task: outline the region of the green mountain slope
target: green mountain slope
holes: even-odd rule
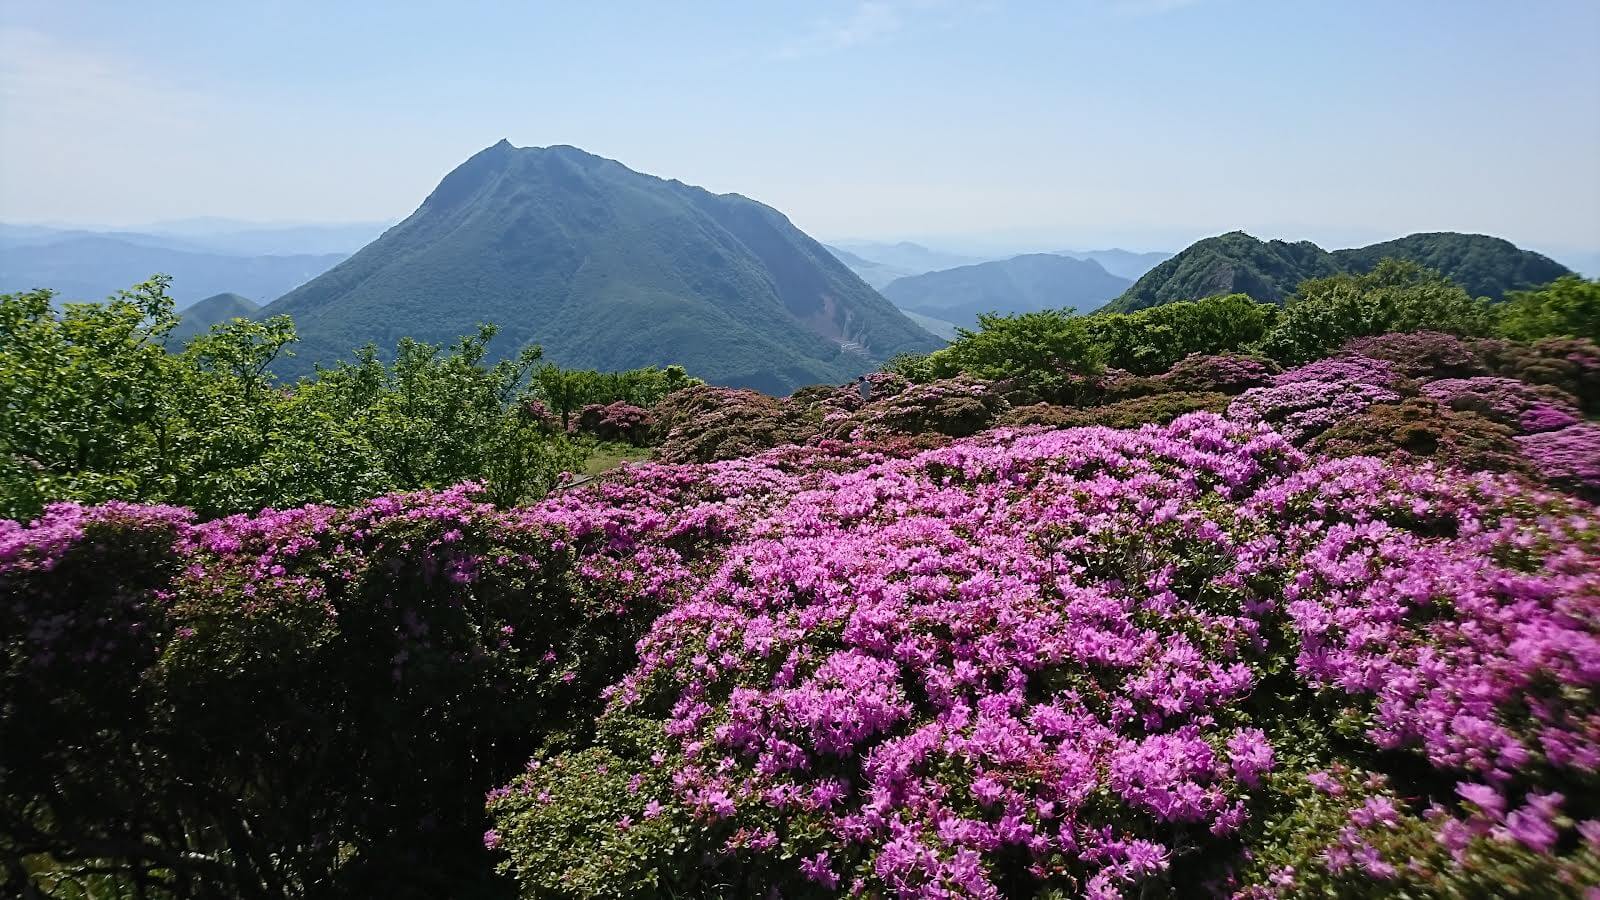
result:
[[[1546,284],[1572,272],[1567,267],[1539,253],[1521,249],[1507,240],[1489,236],[1448,232],[1415,234],[1394,240],[1359,248],[1333,251],[1332,256],[1347,270],[1360,272],[1369,271],[1385,258],[1405,259],[1444,273],[1475,297],[1481,296],[1499,299],[1508,291],[1524,289]]]
[[[1126,289],[1130,281],[1107,273],[1097,262],[1052,254],[1026,254],[1013,258],[944,270],[898,279],[884,288],[882,293],[902,309],[967,327],[976,327],[978,314],[987,312],[1016,313],[1058,308],[1088,311],[1097,308]]]
[[[190,339],[205,332],[213,325],[229,321],[235,318],[252,318],[263,308],[247,297],[232,293],[222,293],[200,300],[181,311],[179,324],[169,333],[168,345],[175,348],[180,347]]]
[[[1567,268],[1537,253],[1521,249],[1500,238],[1451,232],[1421,233],[1370,246],[1329,252],[1310,242],[1262,241],[1238,231],[1202,240],[1150,270],[1121,296],[1105,307],[1109,310],[1126,312],[1177,301],[1240,292],[1265,301],[1279,301],[1293,292],[1302,280],[1345,272],[1362,273],[1370,271],[1384,258],[1404,259],[1440,271],[1475,295],[1498,299],[1507,291],[1540,286],[1568,273]]]
[[[736,194],[716,195],[699,188],[648,176],[572,147],[514,148],[504,141],[477,154],[446,176],[413,214],[335,269],[268,305],[265,314],[292,314],[304,340],[284,372],[301,374],[315,362],[330,362],[369,340],[386,349],[403,336],[446,342],[486,321],[502,326],[497,351],[509,355],[528,343],[540,343],[548,357],[567,365],[611,369],[676,363],[713,382],[780,393],[808,383],[845,381],[898,351],[931,349],[941,342],[909,320],[779,212]]]

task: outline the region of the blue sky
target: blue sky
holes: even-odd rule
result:
[[[986,239],[1016,245],[1175,247],[1193,237],[1235,227],[1341,245],[1426,229],[1492,232],[1538,248],[1600,248],[1600,1],[1182,0],[690,2],[432,3],[7,0],[0,8],[0,220],[122,224],[201,215],[300,221],[400,219],[458,162],[504,136],[519,146],[571,143],[641,170],[769,202],[818,237]]]

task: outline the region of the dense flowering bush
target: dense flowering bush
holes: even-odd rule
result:
[[[1238,394],[1248,389],[1267,385],[1282,370],[1276,363],[1263,357],[1229,354],[1208,355],[1192,354],[1177,363],[1162,376],[1161,380],[1176,390],[1198,392],[1218,392],[1228,394]]]
[[[1305,378],[1248,390],[1231,403],[1227,411],[1228,417],[1244,422],[1261,422],[1269,424],[1294,442],[1301,443],[1374,404],[1396,402],[1401,396],[1388,388],[1342,379]]]
[[[1422,392],[1429,397],[1455,410],[1476,412],[1494,421],[1508,426],[1523,434],[1529,434],[1562,429],[1579,421],[1579,412],[1575,399],[1559,389],[1546,385],[1532,385],[1513,379],[1489,376],[1441,379],[1423,384]]]
[[[1485,363],[1469,343],[1453,334],[1435,331],[1419,331],[1406,333],[1392,333],[1354,339],[1344,344],[1340,351],[1341,355],[1381,359],[1391,364],[1403,375],[1414,378],[1435,377],[1468,377],[1488,373]]]
[[[1585,410],[1592,414],[1600,414],[1600,348],[1592,340],[1552,338],[1529,343],[1500,340],[1481,340],[1474,343],[1474,350],[1481,355],[1494,373],[1534,384],[1548,384],[1566,391],[1579,399]]]
[[[1600,499],[1600,426],[1593,423],[1580,423],[1558,430],[1516,438],[1530,462],[1541,476],[1555,484]]]
[[[1039,893],[1104,898],[1210,890],[1239,896],[1368,895],[1376,890],[1447,895],[1509,882],[1569,895],[1597,877],[1600,654],[1600,520],[1595,509],[1500,476],[1393,467],[1369,458],[1308,463],[1276,432],[1196,413],[1162,428],[997,431],[908,458],[857,458],[855,468],[764,477],[765,501],[714,565],[696,571],[639,645],[640,664],[615,686],[592,748],[542,757],[488,800],[496,822],[486,837],[528,896],[752,895],[1013,896]]]
[[[625,441],[636,446],[646,444],[651,436],[654,420],[652,412],[622,401],[617,401],[607,405],[593,404],[581,408],[575,426],[578,431],[594,435],[602,440]]]
[[[1391,389],[1400,389],[1406,380],[1393,363],[1383,360],[1354,356],[1332,356],[1291,368],[1275,376],[1272,382],[1273,387],[1309,382],[1326,382],[1332,384],[1349,383]]]
[[[308,507],[193,525],[187,512],[160,507],[57,505],[32,526],[0,521],[0,796],[5,796],[7,855],[96,856],[185,896],[220,891],[290,895],[304,885],[346,896],[442,895],[473,891],[491,872],[478,838],[485,826],[480,795],[546,744],[581,739],[591,728],[600,690],[632,665],[632,641],[723,523],[715,508],[741,491],[736,466],[719,481],[646,466],[638,480],[559,494],[540,507],[496,511],[468,487],[440,493],[384,496],[351,510]]]
[[[656,453],[660,460],[675,462],[704,462],[744,457],[776,446],[803,441],[814,432],[814,425],[806,421],[801,404],[788,403],[754,391],[698,385],[668,394],[654,409],[662,439]]]
[[[1220,393],[1169,392],[1090,407],[1068,407],[1040,404],[1012,408],[1001,415],[997,424],[1011,426],[1044,425],[1055,427],[1076,427],[1098,425],[1113,428],[1136,428],[1146,424],[1164,425],[1183,415],[1196,411],[1223,412],[1229,404],[1229,396]]]
[[[870,401],[850,417],[834,420],[826,431],[836,437],[859,440],[876,438],[893,434],[914,434],[934,432],[951,436],[968,436],[989,427],[1007,404],[986,383],[964,376],[910,386],[884,399]]]
[[[1471,471],[1520,472],[1532,471],[1510,429],[1473,412],[1455,412],[1424,396],[1395,403],[1376,404],[1331,426],[1308,445],[1307,451],[1330,457],[1379,456],[1406,462],[1433,461],[1441,465]]]

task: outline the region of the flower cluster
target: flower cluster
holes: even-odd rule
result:
[[[1399,767],[1422,765],[1449,779],[1478,779],[1518,794],[1562,786],[1578,797],[1600,761],[1600,710],[1594,698],[1600,655],[1600,518],[1594,509],[1503,477],[1397,467],[1369,458],[1308,462],[1276,431],[1199,412],[1160,428],[995,431],[907,458],[858,458],[852,466],[818,474],[816,454],[759,505],[714,565],[694,573],[639,644],[639,665],[613,687],[598,752],[542,759],[490,801],[508,869],[533,892],[584,893],[571,885],[653,885],[655,878],[705,879],[741,890],[816,888],[893,896],[998,896],[1051,889],[1109,899],[1207,881],[1220,890],[1285,892],[1316,877],[1351,884],[1403,865],[1362,829],[1442,827],[1459,819],[1449,796],[1395,801],[1376,786],[1341,788],[1352,831],[1314,839],[1294,871],[1260,871],[1249,848],[1279,812],[1272,791],[1306,774],[1283,766],[1335,765],[1343,750],[1330,740],[1338,715]],[[1571,815],[1595,815],[1593,792],[1567,818],[1546,820],[1557,837],[1535,855],[1570,844]],[[671,868],[685,853],[702,861],[690,874]],[[1312,723],[1291,734],[1282,724],[1309,714]],[[1581,852],[1558,865],[1589,866]]]
[[[1375,404],[1399,401],[1400,395],[1389,388],[1339,377],[1309,377],[1302,369],[1319,368],[1318,376],[1327,376],[1326,370],[1349,368],[1358,372],[1365,365],[1353,359],[1327,360],[1284,373],[1273,386],[1249,389],[1228,407],[1227,416],[1242,422],[1259,422],[1269,424],[1294,442],[1301,443],[1315,437],[1327,429]],[[1337,366],[1323,364],[1337,361]]]
[[[1272,361],[1263,357],[1228,354],[1212,355],[1193,354],[1176,363],[1160,379],[1180,391],[1238,394],[1248,389],[1270,384],[1281,369]]]
[[[894,434],[919,434],[932,432],[953,436],[968,436],[989,427],[1007,404],[989,385],[972,378],[962,376],[920,384],[911,385],[885,398],[872,400],[851,416],[836,421],[825,431],[833,436],[855,440],[868,440]]]
[[[1354,339],[1346,343],[1340,350],[1341,355],[1384,360],[1405,376],[1416,378],[1439,377],[1467,377],[1488,373],[1484,361],[1473,347],[1455,335],[1434,330],[1404,333],[1391,333]]]
[[[1496,422],[1509,426],[1523,435],[1558,430],[1577,423],[1580,415],[1575,399],[1555,387],[1530,384],[1514,379],[1488,376],[1449,378],[1430,381],[1421,387],[1424,394],[1455,410],[1476,412]]]
[[[1600,425],[1585,422],[1554,431],[1520,437],[1516,439],[1526,456],[1541,476],[1553,483],[1593,497],[1600,498]]]
[[[623,401],[617,401],[607,405],[593,404],[583,406],[574,425],[575,430],[594,435],[602,440],[620,440],[636,445],[641,445],[647,442],[654,424],[654,417],[650,411]]]

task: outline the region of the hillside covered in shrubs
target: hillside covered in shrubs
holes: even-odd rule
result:
[[[4,428],[9,520],[0,520],[0,851],[0,887],[52,897],[1237,897],[1583,897],[1600,883],[1600,286],[1574,277],[1488,305],[1417,267],[1383,263],[1369,273],[1308,280],[1283,308],[1234,295],[1090,317],[1051,312],[992,318],[932,355],[899,358],[861,383],[810,387],[783,398],[696,383],[681,371],[581,372],[417,345],[389,365],[372,358],[288,386],[220,354],[243,326],[221,326],[180,354],[145,355],[153,316],[80,309],[61,314],[7,297],[0,367],[7,397],[52,397],[6,407],[17,424],[105,408],[73,433]],[[144,418],[125,418],[123,364],[89,365],[106,347],[186,388],[153,392]],[[295,458],[330,435],[348,436],[316,473],[358,460],[371,481],[289,480]],[[596,447],[634,447],[653,458],[580,479],[572,459]],[[198,502],[176,492],[222,472],[267,499]],[[96,374],[99,393],[44,392],[43,358]],[[195,410],[238,416],[224,445]],[[389,425],[360,431],[346,417],[381,409]],[[419,471],[401,448],[437,453],[436,471]],[[182,466],[165,456],[171,434],[187,435]],[[322,497],[293,494],[301,484],[350,485]]]

